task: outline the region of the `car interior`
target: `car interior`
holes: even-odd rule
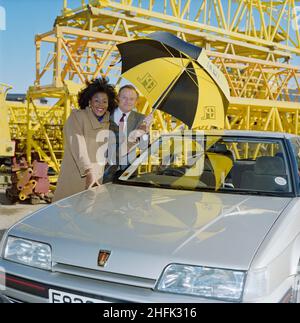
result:
[[[288,185],[288,181],[283,154],[278,152],[275,156],[259,156],[256,160],[246,159],[242,159],[236,160],[233,152],[227,148],[226,144],[221,143],[217,143],[206,151],[205,156],[203,172],[200,177],[200,181],[208,187],[215,187],[216,185],[215,172],[211,163],[210,159],[214,154],[219,156],[221,155],[227,157],[232,160],[233,165],[225,180],[226,184],[232,184],[229,187],[246,190],[261,191],[277,191],[287,192],[289,188]],[[180,177],[185,175],[190,166],[182,166],[178,167],[170,166],[156,173],[160,175]]]

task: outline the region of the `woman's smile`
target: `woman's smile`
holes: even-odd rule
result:
[[[93,111],[96,116],[99,117],[103,116],[106,112],[108,108],[108,97],[106,93],[100,93],[102,92],[98,93],[93,96],[91,101],[90,104]]]

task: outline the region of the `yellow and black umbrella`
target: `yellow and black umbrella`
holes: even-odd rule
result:
[[[214,126],[220,128],[224,127],[225,114],[229,103],[230,95],[229,87],[226,78],[218,68],[212,64],[203,49],[188,43],[169,33],[163,32],[159,32],[150,35],[146,38],[122,43],[117,46],[121,54],[122,60],[122,75],[139,89],[154,109],[158,109],[168,113],[183,122],[191,128],[196,128],[202,126]]]

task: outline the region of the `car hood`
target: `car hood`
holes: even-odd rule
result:
[[[51,244],[53,254],[53,261],[57,263],[110,272],[153,279],[157,279],[165,267],[171,263],[177,263],[247,270],[257,250],[275,221],[291,199],[289,198],[185,191],[108,184],[101,187],[81,193],[45,208],[28,217],[14,227],[9,234]],[[112,253],[104,269],[99,267],[97,261],[100,250],[108,250]]]

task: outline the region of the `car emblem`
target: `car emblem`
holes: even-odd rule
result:
[[[111,251],[104,250],[100,250],[98,257],[98,266],[103,267],[105,266],[110,256],[111,252]]]

